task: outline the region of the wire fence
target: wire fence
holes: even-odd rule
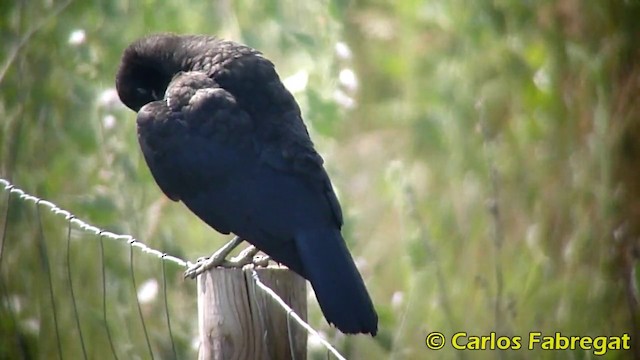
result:
[[[101,229],[80,219],[70,212],[61,208],[54,203],[30,194],[15,186],[5,179],[0,178],[0,187],[7,193],[0,247],[0,275],[2,270],[6,249],[8,223],[11,209],[10,202],[12,195],[23,201],[35,204],[37,223],[38,253],[42,267],[47,279],[48,287],[47,291],[52,314],[57,354],[59,359],[64,359],[60,337],[61,331],[57,317],[59,310],[56,303],[47,246],[47,242],[40,209],[45,209],[67,221],[66,242],[66,263],[68,286],[72,303],[72,310],[76,328],[84,359],[88,358],[87,345],[85,341],[78,313],[78,303],[71,275],[73,273],[70,256],[71,232],[74,227],[84,232],[96,235],[99,241],[100,249],[99,255],[101,271],[101,297],[102,307],[101,311],[102,323],[106,331],[110,350],[115,359],[119,358],[114,339],[110,330],[107,301],[107,288],[104,243],[104,238],[118,241],[123,244],[129,245],[129,269],[133,290],[138,294],[138,286],[135,275],[134,266],[134,248],[138,249],[144,256],[152,256],[160,259],[162,266],[162,288],[164,313],[173,357],[178,358],[172,329],[169,303],[167,295],[167,276],[165,265],[168,262],[187,269],[195,264],[152,248],[130,235],[118,234]],[[287,321],[289,342],[292,346],[292,334],[289,322],[293,321],[306,330],[308,334],[316,339],[326,350],[327,359],[332,357],[342,360],[346,359],[314,329],[306,322],[279,296],[270,288],[263,283],[254,269],[249,269],[254,283],[263,293],[277,303],[287,315]],[[137,313],[141,322],[147,350],[151,359],[155,358],[142,308],[138,297],[136,297]],[[0,294],[8,294],[4,283],[0,278]],[[18,320],[12,319],[14,324]]]

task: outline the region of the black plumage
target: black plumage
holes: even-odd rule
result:
[[[376,334],[378,318],[367,290],[341,235],[342,213],[321,158],[313,147],[296,101],[281,83],[272,63],[255,50],[243,45],[209,36],[158,34],[137,40],[125,50],[116,78],[116,85],[121,101],[137,113],[138,138],[145,159],[156,181],[164,193],[174,201],[181,201],[200,218],[222,234],[234,233],[310,281],[326,319],[343,332]]]

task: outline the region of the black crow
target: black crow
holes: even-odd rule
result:
[[[259,52],[247,46],[209,36],[158,34],[136,40],[124,52],[116,78],[117,91],[123,103],[137,113],[138,140],[147,163],[158,185],[171,200],[183,202],[189,209],[214,229],[224,234],[233,233],[310,281],[326,319],[344,333],[377,333],[377,315],[363,281],[341,235],[342,217],[341,209],[320,156],[315,150],[301,116],[300,109],[291,93],[285,89],[272,63]]]

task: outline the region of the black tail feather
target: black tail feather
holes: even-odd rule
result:
[[[313,287],[320,306],[328,322],[335,325],[341,332],[350,334],[361,333],[369,333],[375,337],[377,330],[378,317],[364,283],[338,229],[322,229],[313,231],[308,231],[296,237],[296,245],[306,274]]]

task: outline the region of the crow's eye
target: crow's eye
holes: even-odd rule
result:
[[[155,101],[163,99],[161,98],[163,97],[159,96],[155,89],[152,89],[150,92],[149,89],[143,88],[136,88],[135,90],[138,96],[146,99],[150,98],[154,100]]]
[[[136,88],[135,90],[138,95],[142,96],[146,96],[148,95],[148,91],[144,88]]]

